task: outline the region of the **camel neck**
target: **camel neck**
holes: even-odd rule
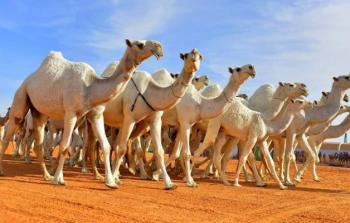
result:
[[[224,89],[218,97],[209,99],[202,96],[201,97],[202,99],[200,105],[200,118],[203,119],[210,119],[215,117],[223,113],[225,110],[227,106],[226,105],[230,104],[238,91],[240,87],[243,82],[239,82],[234,80],[235,79],[230,78],[230,80]]]
[[[152,81],[149,82],[147,88],[143,94],[149,103],[156,110],[165,110],[170,108],[176,104],[184,95],[196,72],[189,72],[183,69],[176,81],[171,85],[167,87],[161,87],[157,84]]]
[[[135,70],[138,64],[134,56],[130,53],[129,49],[127,49],[119,64],[113,74],[113,75],[107,78],[96,78],[89,88],[88,92],[90,101],[90,106],[94,107],[94,106],[105,103],[115,97],[124,90],[127,84]]]
[[[339,125],[331,126],[324,132],[321,134],[323,139],[332,138],[336,138],[340,137],[346,133],[350,128],[350,115],[349,113],[346,117]]]
[[[282,132],[286,130],[292,121],[295,113],[297,112],[289,107],[291,106],[290,102],[289,102],[273,120],[268,120],[264,119],[267,129],[267,134],[271,136],[278,135],[282,133]]]
[[[315,106],[311,108],[304,109],[305,113],[305,117],[308,124],[315,124],[323,122],[326,122],[330,120],[335,116],[336,116],[340,108],[342,98],[344,97],[344,90],[338,87],[334,84],[333,85],[329,97],[327,101],[324,105],[319,106]]]

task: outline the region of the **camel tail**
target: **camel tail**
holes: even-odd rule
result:
[[[26,115],[29,109],[30,105],[30,100],[26,90],[25,81],[17,90],[14,97],[10,110],[9,118],[10,122],[11,122],[16,125],[23,124]]]

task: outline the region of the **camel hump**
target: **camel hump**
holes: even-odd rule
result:
[[[114,61],[108,65],[103,72],[102,71],[101,77],[108,77],[112,76],[114,72],[118,66],[120,61]]]
[[[166,87],[171,85],[175,81],[171,76],[170,72],[167,69],[163,68],[159,70],[152,74],[152,79],[159,85],[163,87]]]
[[[64,58],[62,52],[58,51],[50,51],[47,57],[56,58]]]
[[[204,89],[201,93],[202,96],[210,98],[211,97],[216,97],[220,95],[222,91],[221,86],[217,84],[212,84],[214,85],[210,85],[205,88]]]
[[[276,90],[273,85],[269,84],[265,84],[265,85],[260,86],[252,95],[248,100],[248,103],[251,105],[260,104],[261,102],[264,103],[266,102],[266,99],[270,99],[272,98],[275,91]]]

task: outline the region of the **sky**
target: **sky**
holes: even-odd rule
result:
[[[163,67],[172,72],[180,72],[183,64],[178,53],[190,51],[193,47],[199,49],[204,58],[198,75],[208,75],[212,83],[219,83],[222,87],[227,83],[229,75],[227,68],[231,66],[239,66],[250,63],[255,65],[257,73],[255,80],[250,80],[241,88],[241,92],[250,95],[261,85],[270,83],[276,86],[279,81],[288,82],[304,82],[310,90],[310,99],[318,99],[323,91],[331,90],[332,76],[350,74],[350,0],[298,0],[294,1],[278,0],[274,1],[266,0],[237,1],[227,0],[194,0],[190,1],[178,0],[102,0],[98,1],[78,0],[43,1],[39,0],[0,0],[0,113],[4,113],[12,101],[14,93],[25,78],[37,69],[43,59],[51,50],[61,51],[68,60],[88,62],[99,74],[111,62],[120,59],[125,49],[125,39],[153,39],[161,42],[164,49],[164,57],[158,61],[154,58],[145,61],[139,68],[152,73]]]

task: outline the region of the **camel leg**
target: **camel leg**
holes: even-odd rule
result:
[[[274,163],[272,158],[269,152],[268,147],[266,141],[264,141],[260,143],[261,147],[261,150],[266,161],[269,169],[273,177],[277,182],[281,190],[282,189],[286,189],[287,187],[283,185],[278,176],[276,172]]]
[[[44,157],[44,146],[43,146],[45,130],[45,126],[47,121],[47,117],[44,116],[39,113],[33,109],[32,108],[33,123],[34,131],[32,135],[34,134],[34,139],[35,137],[34,144],[34,149],[39,161],[41,167],[43,172],[43,178],[48,181],[48,180],[52,180],[52,176],[49,173],[46,167]],[[32,140],[30,140],[31,136],[30,135],[27,145],[27,150],[31,150],[30,149],[32,143]]]
[[[154,154],[156,158],[157,168],[157,169],[161,169],[164,181],[165,187],[165,189],[175,189],[177,186],[173,184],[166,170],[165,162],[164,157],[164,150],[161,143],[161,117],[163,113],[158,111],[155,115],[154,119],[150,122],[150,131],[152,139],[152,142],[155,148]]]
[[[223,147],[227,141],[226,138],[226,134],[222,132],[221,131],[218,135],[218,136],[215,143],[214,142],[213,151],[214,149],[213,158],[213,162],[216,169],[218,170],[220,178],[223,181],[224,185],[229,186],[232,184],[230,183],[229,183],[225,174],[221,167],[221,152]]]
[[[253,172],[254,176],[256,180],[256,186],[261,187],[265,187],[267,185],[266,182],[264,182],[260,176],[260,175],[257,168],[255,161],[255,158],[253,152],[250,152],[248,156],[248,161],[251,165],[251,168]],[[250,182],[253,181],[252,179]]]
[[[141,145],[140,138],[141,137],[138,137],[134,140],[136,140],[136,149],[135,154],[136,152],[136,158],[137,158],[140,171],[140,178],[143,179],[152,179],[148,175],[145,169],[145,164],[143,159],[144,155],[144,152]]]
[[[2,161],[3,163],[3,156],[5,153],[8,147],[9,143],[13,138],[13,136],[15,132],[19,127],[19,125],[15,123],[15,121],[11,119],[10,119],[1,144],[0,159],[0,176],[2,176],[4,175],[3,166]]]
[[[285,168],[284,173],[284,184],[288,186],[292,186],[295,184],[291,181],[290,176],[290,165],[292,157],[294,141],[295,141],[296,136],[294,133],[290,132],[287,131],[286,145],[284,163],[285,161],[284,168]]]
[[[192,170],[191,172],[192,167],[190,162],[191,158],[191,153],[190,149],[189,140],[190,135],[191,127],[190,125],[181,125],[180,128],[181,140],[183,144],[181,151],[181,154],[183,159],[185,163],[186,172],[185,173],[185,178],[187,186],[192,187],[197,187],[197,185],[193,178],[191,174]]]
[[[318,181],[320,181],[319,177],[317,176],[316,169],[316,155],[312,148],[310,146],[304,133],[299,138],[298,143],[299,141],[300,145],[304,150],[308,154],[306,162],[304,163],[302,167],[298,172],[295,177],[295,180],[299,182],[301,181],[301,177],[309,164],[311,164],[313,180]]]
[[[181,137],[180,133],[178,132],[176,136],[175,143],[174,147],[173,148],[172,152],[167,162],[167,165],[165,166],[168,166],[172,164],[174,164],[170,167],[174,167],[175,166],[174,161],[180,157],[181,147],[182,149],[182,143],[180,139]]]
[[[219,132],[221,125],[221,121],[219,121],[219,118],[221,119],[221,117],[219,117],[214,119],[212,119],[216,121],[209,122],[207,129],[207,131],[203,142],[199,144],[199,145],[198,149],[194,152],[193,161],[193,165],[197,164],[196,163],[196,161],[207,148],[214,144],[217,136]]]
[[[85,137],[87,137],[86,142],[87,140],[86,151],[88,152],[91,164],[92,170],[96,180],[98,180],[105,181],[105,177],[100,174],[97,167],[96,158],[96,150],[98,150],[97,143],[94,130],[91,123],[87,123],[86,128],[86,133],[87,133]]]
[[[231,158],[234,144],[238,143],[237,142],[237,139],[229,138],[225,144],[224,145],[222,150],[224,154],[223,155],[221,161],[221,166],[223,174],[225,174],[224,178],[225,178],[228,183],[226,175],[227,165],[229,161]]]
[[[136,163],[133,155],[135,151],[132,150],[134,150],[132,144],[133,146],[134,140],[135,140],[139,137],[134,138],[136,139],[132,139],[128,140],[127,154],[128,164],[128,169],[131,174],[134,175],[136,174]]]
[[[64,127],[63,134],[60,145],[60,151],[59,162],[52,183],[55,184],[65,185],[63,174],[63,169],[65,160],[65,156],[67,155],[69,146],[74,128],[77,121],[77,116],[73,113],[66,113],[64,117]]]
[[[256,142],[256,138],[254,138],[248,137],[247,141],[244,142],[241,149],[239,150],[240,154],[239,161],[237,167],[236,174],[234,182],[234,186],[238,187],[242,186],[239,184],[239,180],[240,174],[247,160],[248,156],[251,151],[252,147],[254,146]]]
[[[116,151],[115,163],[113,171],[113,178],[114,176],[116,182],[119,183],[120,181],[119,176],[120,178],[119,170],[122,163],[123,158],[127,151],[127,146],[129,137],[134,127],[135,123],[133,120],[130,120],[125,118],[123,124],[123,125],[118,135],[117,143],[115,151]]]
[[[93,117],[89,118],[90,123],[95,136],[96,136],[103,151],[103,155],[105,168],[105,185],[111,188],[116,188],[118,187],[113,178],[111,169],[110,160],[110,155],[111,147],[106,136],[104,126],[104,122],[103,115],[101,114],[93,114]]]
[[[34,136],[34,131],[32,130],[27,130],[26,133],[24,140],[25,140],[25,153],[24,157],[25,163],[29,164],[32,163],[30,155],[32,145],[34,138],[33,140]]]

